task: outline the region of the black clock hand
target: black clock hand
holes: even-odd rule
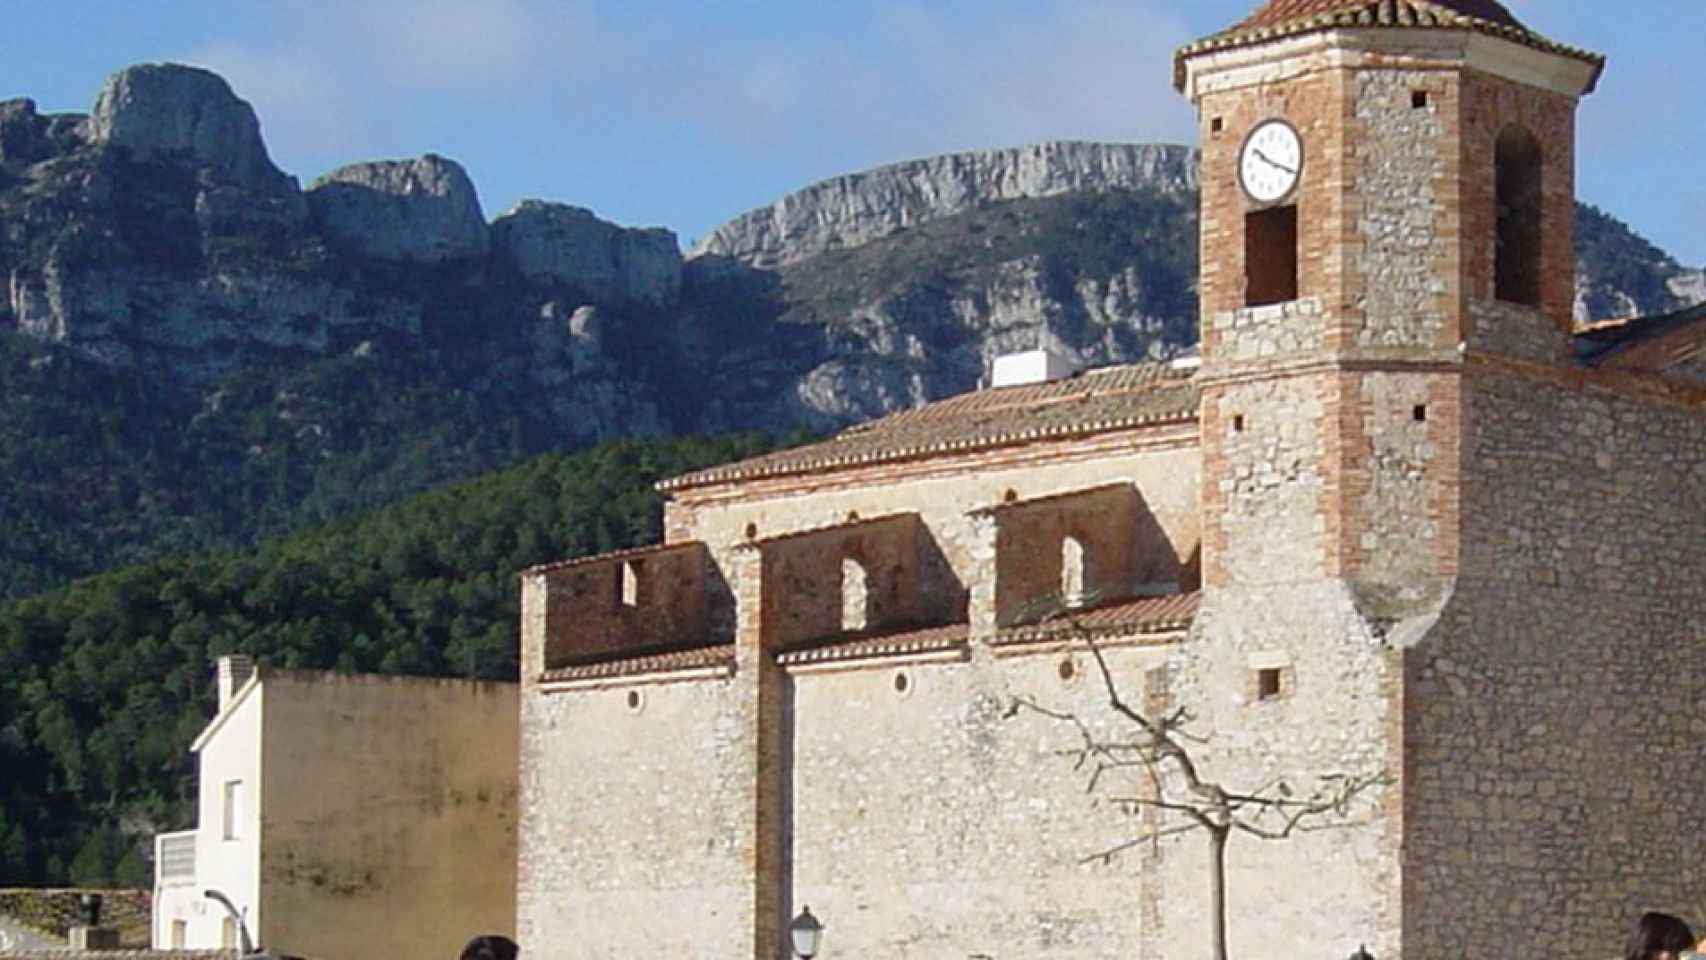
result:
[[[1290,174],[1295,174],[1298,172],[1293,168],[1289,167],[1279,163],[1270,158],[1258,148],[1253,148],[1253,152],[1256,157],[1271,166]]]

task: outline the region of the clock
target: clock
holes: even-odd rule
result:
[[[1250,198],[1259,203],[1270,203],[1286,198],[1295,188],[1302,172],[1303,154],[1301,139],[1295,128],[1282,119],[1271,119],[1258,124],[1245,139],[1239,162],[1239,174],[1241,186]]]

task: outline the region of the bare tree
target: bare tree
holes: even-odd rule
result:
[[[1128,810],[1144,809],[1179,815],[1184,821],[1171,826],[1157,825],[1146,834],[1086,856],[1083,862],[1106,861],[1145,842],[1201,829],[1209,843],[1212,940],[1215,960],[1227,960],[1226,880],[1225,857],[1229,839],[1235,832],[1266,840],[1284,840],[1299,832],[1347,825],[1352,801],[1365,791],[1391,783],[1386,770],[1368,774],[1335,772],[1319,775],[1309,789],[1301,792],[1288,780],[1280,779],[1249,790],[1237,790],[1203,776],[1190,748],[1208,743],[1187,730],[1194,717],[1184,705],[1156,715],[1134,708],[1122,697],[1097,639],[1057,597],[1047,600],[1033,622],[1062,624],[1065,634],[1084,643],[1095,660],[1107,698],[1108,708],[1127,725],[1123,737],[1101,736],[1077,714],[1048,709],[1030,697],[1015,697],[1005,716],[1032,713],[1073,726],[1081,737],[1079,745],[1060,752],[1074,760],[1074,769],[1087,775],[1086,792],[1102,790],[1104,776],[1123,771],[1137,772],[1149,786],[1149,794],[1118,795],[1111,798]]]

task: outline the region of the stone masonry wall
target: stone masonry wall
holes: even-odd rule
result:
[[[1205,485],[1201,494],[1205,529],[1204,584],[1210,586],[1290,580],[1323,573],[1326,555],[1325,464],[1325,407],[1322,395],[1329,378],[1317,376],[1264,380],[1232,384],[1205,392],[1203,411]]]
[[[1345,298],[1354,344],[1364,347],[1455,346],[1451,297],[1460,289],[1456,256],[1458,183],[1453,152],[1447,146],[1456,135],[1456,75],[1439,71],[1379,69],[1354,73],[1355,188],[1361,211],[1355,218],[1356,242],[1348,247],[1358,281]]]
[[[1140,956],[1143,927],[1138,907],[1146,887],[1149,847],[1142,843],[1104,862],[1093,856],[1140,838],[1143,822],[1108,799],[1140,789],[1137,777],[1110,778],[1096,794],[1086,794],[1087,772],[1063,752],[1082,743],[1076,727],[1028,711],[1005,716],[1014,695],[1027,695],[1051,710],[1077,713],[1103,735],[1120,733],[1090,659],[1081,651],[946,664],[896,664],[853,672],[797,673],[791,678],[794,722],[792,761],[792,910],[806,904],[826,925],[824,955],[918,960],[983,956],[1043,960],[1123,960]],[[1110,651],[1110,662],[1122,692],[1141,704],[1144,674],[1164,651],[1125,648]]]
[[[1170,684],[1171,705],[1190,710],[1194,719],[1186,731],[1204,739],[1192,749],[1203,776],[1235,792],[1263,790],[1284,779],[1299,798],[1318,788],[1327,775],[1400,777],[1402,761],[1394,749],[1401,723],[1402,661],[1357,609],[1355,595],[1345,583],[1300,576],[1287,582],[1232,586],[1208,591],[1189,638],[1174,654]],[[1273,841],[1235,833],[1227,848],[1229,951],[1232,956],[1308,957],[1349,955],[1362,943],[1378,958],[1399,955],[1399,786],[1395,784],[1365,792],[1344,814],[1314,821],[1316,829]],[[1167,919],[1149,955],[1174,960],[1210,960],[1208,840],[1198,831],[1165,839],[1158,874],[1160,915]],[[1261,700],[1255,673],[1263,668],[1283,672],[1278,696]],[[1171,813],[1162,820],[1163,829],[1180,823]]]
[[[1084,781],[1056,751],[1072,746],[1077,731],[1054,721],[1000,718],[1011,694],[1026,691],[1053,708],[1097,703],[1081,652],[1065,681],[1060,662],[1074,655],[1045,643],[1032,655],[994,658],[976,643],[970,662],[868,661],[784,676],[766,658],[784,638],[814,639],[822,623],[778,627],[752,613],[797,590],[819,593],[839,579],[840,559],[824,542],[908,521],[881,518],[915,510],[920,559],[919,603],[964,602],[966,585],[994,577],[993,530],[983,509],[1112,484],[1134,489],[1173,568],[1197,551],[1195,425],[1183,425],[841,473],[743,484],[739,499],[718,490],[684,491],[670,511],[672,537],[704,540],[739,609],[734,677],[669,683],[613,679],[603,688],[545,692],[535,681],[553,620],[575,614],[548,601],[549,570],[523,577],[522,838],[519,877],[519,940],[530,957],[626,956],[661,951],[681,956],[753,957],[792,912],[807,904],[826,922],[838,956],[1129,957],[1140,935],[1137,882],[1141,855],[1101,864],[1079,861],[1131,834],[1134,821],[1084,793]],[[1119,650],[1115,668],[1135,683],[1153,654]],[[1028,553],[1058,571],[1059,547]],[[895,670],[907,671],[910,694],[895,690]]]
[[[542,670],[554,668],[574,660],[669,644],[688,647],[709,643],[707,580],[709,572],[708,554],[702,544],[690,543],[561,565],[543,572],[548,589],[550,631],[544,638]]]
[[[1539,363],[1555,364],[1565,360],[1571,348],[1570,339],[1554,320],[1539,310],[1518,304],[1489,300],[1475,300],[1469,307],[1470,325],[1469,348],[1477,351],[1498,354]]]
[[[1132,484],[1121,484],[990,508],[995,522],[994,540],[995,566],[993,606],[997,622],[1013,623],[1034,611],[1038,600],[1064,597],[1064,542],[1069,536],[1082,547],[1080,594],[1104,601],[1127,597],[1140,590],[1177,592],[1183,575],[1179,558]]]
[[[1461,120],[1463,259],[1466,299],[1471,303],[1494,300],[1496,216],[1494,165],[1497,139],[1507,124],[1517,124],[1533,135],[1542,149],[1542,172],[1540,276],[1540,311],[1561,332],[1573,327],[1576,265],[1573,244],[1575,209],[1575,99],[1478,73],[1464,73],[1460,102]]]
[[[1298,130],[1303,142],[1304,166],[1299,187],[1286,202],[1298,205],[1298,288],[1301,297],[1321,297],[1324,304],[1335,304],[1342,281],[1338,224],[1344,223],[1343,187],[1347,166],[1343,137],[1344,114],[1348,107],[1343,76],[1332,72],[1315,72],[1322,64],[1296,63],[1285,82],[1271,82],[1219,91],[1201,98],[1202,146],[1201,274],[1199,292],[1203,322],[1202,349],[1206,361],[1220,356],[1221,330],[1210,318],[1246,308],[1245,216],[1253,207],[1240,189],[1237,165],[1244,138],[1258,123],[1273,117],[1284,117]]]
[[[746,484],[741,499],[726,498],[717,491],[684,491],[667,509],[676,534],[708,544],[719,570],[735,570],[732,552],[751,539],[769,538],[845,523],[849,516],[880,517],[900,511],[915,511],[924,525],[920,591],[937,603],[964,610],[971,583],[994,583],[994,559],[974,511],[1113,484],[1134,486],[1148,514],[1134,518],[1159,530],[1148,535],[1136,525],[1129,531],[1132,539],[1164,540],[1171,565],[1189,566],[1199,547],[1197,484],[1199,466],[1195,423],[1160,431],[1106,436],[1090,441],[1049,444],[913,464],[895,464],[844,473],[827,483],[807,477]],[[1036,550],[1028,554],[1041,564],[1058,564],[1059,556]]]
[[[946,609],[919,589],[918,573],[924,532],[916,514],[904,514],[759,541],[754,546],[762,552],[765,588],[760,618],[764,642],[767,648],[779,649],[843,633],[844,594],[843,563],[850,558],[865,568],[865,629],[925,622],[952,622],[963,617],[963,610]]]
[[[736,958],[752,957],[752,784],[744,715],[730,679],[555,694],[529,693],[523,700],[523,821],[518,894],[518,939],[527,957],[550,958],[669,956]]]
[[[1340,575],[1364,582],[1411,589],[1434,578],[1449,576],[1456,567],[1460,507],[1458,501],[1461,416],[1458,375],[1407,372],[1342,373],[1330,405],[1336,428],[1333,442],[1337,449],[1329,465],[1330,484],[1340,498],[1327,523],[1337,543],[1331,566]]]
[[[1215,359],[1222,361],[1242,361],[1265,360],[1305,351],[1318,351],[1324,343],[1324,325],[1321,300],[1316,297],[1304,297],[1296,301],[1217,312],[1206,319],[1216,341]]]
[[[1485,362],[1468,384],[1462,576],[1436,631],[1410,654],[1409,763],[1414,772],[1406,841],[1413,892],[1405,919],[1407,956],[1464,956],[1489,943],[1511,942],[1543,917],[1548,949],[1561,955],[1600,956],[1613,952],[1631,918],[1647,908],[1678,912],[1695,919],[1706,877],[1694,839],[1706,834],[1706,795],[1696,785],[1706,734],[1706,672],[1699,667],[1706,642],[1706,424],[1699,409],[1648,404],[1505,372]]]

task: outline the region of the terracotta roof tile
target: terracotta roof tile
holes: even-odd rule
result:
[[[1097,607],[1054,618],[1042,624],[1013,627],[1002,630],[992,642],[995,647],[1050,641],[1071,640],[1086,631],[1094,639],[1128,635],[1149,635],[1186,630],[1193,621],[1200,603],[1200,593],[1193,592],[1112,601]]]
[[[1162,423],[1196,419],[1198,398],[1189,370],[1177,370],[1164,363],[1147,363],[1090,370],[1072,378],[1046,383],[976,391],[896,413],[846,430],[830,440],[673,478],[658,485],[667,490],[913,459],[945,453],[972,451]]]
[[[732,666],[735,658],[735,646],[731,643],[688,649],[660,651],[571,665],[546,671],[538,679],[544,683],[637,677],[652,674],[711,667]]]
[[[1661,368],[1695,353],[1699,347],[1685,342],[1672,345],[1686,354],[1667,361],[1665,357],[1651,358],[1635,356],[1646,352],[1643,348],[1706,324],[1706,303],[1667,314],[1602,322],[1579,331],[1574,338],[1575,354],[1582,363],[1593,367],[1642,366],[1639,360],[1654,359]],[[1699,331],[1695,335],[1677,338],[1688,342],[1706,336],[1706,331]]]
[[[1175,87],[1184,89],[1186,59],[1198,54],[1241,47],[1321,31],[1345,28],[1441,29],[1468,31],[1494,36],[1540,50],[1576,59],[1603,69],[1604,56],[1552,41],[1525,27],[1497,0],[1273,0],[1233,27],[1180,48],[1175,55]],[[1597,83],[1597,70],[1588,90]]]
[[[1267,26],[1368,5],[1357,0],[1271,0],[1239,24],[1237,29]],[[1434,0],[1426,5],[1451,13],[1513,27],[1525,29],[1509,10],[1495,0]]]
[[[775,658],[782,665],[801,665],[949,651],[965,647],[969,636],[969,624],[959,623],[919,628],[915,627],[891,632],[833,638],[781,652]]]

